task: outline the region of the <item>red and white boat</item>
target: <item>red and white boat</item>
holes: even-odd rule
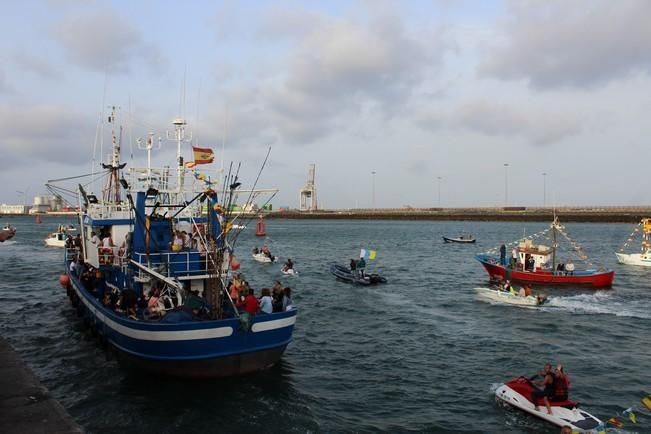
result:
[[[557,217],[549,228],[542,232],[523,239],[516,243],[511,252],[506,252],[506,256],[503,261],[499,254],[489,253],[477,255],[476,259],[483,265],[492,280],[507,280],[520,283],[534,285],[545,285],[588,286],[596,288],[611,287],[614,279],[614,271],[600,268],[589,268],[582,270],[576,270],[570,256],[565,263],[560,261],[558,247],[559,236],[565,237],[572,246],[571,253],[582,261],[589,261],[587,257],[580,246],[565,233]],[[536,244],[532,240],[544,235],[550,235],[550,245]]]
[[[572,432],[587,433],[595,433],[602,432],[604,423],[600,420],[586,411],[579,408],[579,403],[571,400],[555,401],[550,401],[551,411],[549,415],[541,397],[537,403],[538,411],[532,401],[532,394],[535,389],[535,387],[529,378],[519,377],[505,383],[497,388],[495,394],[497,399],[530,414],[560,427],[569,426],[572,428]]]
[[[8,223],[0,232],[0,242],[3,242],[8,240],[12,238],[16,233],[16,229],[10,225]]]

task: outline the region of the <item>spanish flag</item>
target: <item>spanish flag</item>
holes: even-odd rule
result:
[[[214,159],[214,151],[210,148],[201,148],[192,146],[192,148],[194,161],[186,163],[185,166],[189,168],[195,167],[196,165],[203,164],[208,164],[213,163]]]

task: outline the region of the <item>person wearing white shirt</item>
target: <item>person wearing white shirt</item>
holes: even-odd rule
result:
[[[271,297],[269,288],[263,288],[262,291],[262,297],[261,297],[259,302],[260,310],[263,312],[270,314],[273,312],[273,306],[272,301],[273,303],[272,297]]]

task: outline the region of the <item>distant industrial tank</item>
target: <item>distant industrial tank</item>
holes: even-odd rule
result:
[[[50,197],[48,196],[35,196],[33,199],[33,205],[36,206],[42,206],[44,205],[49,207],[50,201]]]

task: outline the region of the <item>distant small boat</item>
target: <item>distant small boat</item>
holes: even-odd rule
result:
[[[445,243],[475,243],[476,239],[471,235],[461,235],[458,237],[448,237],[444,236],[442,237]]]
[[[51,233],[45,240],[45,245],[52,247],[65,247],[65,243],[68,236],[69,236],[69,232],[77,231],[72,225],[69,224],[65,226],[63,225],[59,225],[57,232]]]
[[[615,253],[619,263],[629,265],[651,267],[651,218],[643,218],[633,232],[626,241],[626,242],[620,249],[620,251]],[[641,243],[641,251],[638,253],[626,253],[625,250],[629,243],[634,241],[635,236],[641,231],[642,236]]]
[[[278,258],[273,256],[269,256],[261,252],[257,253],[252,254],[253,259],[258,262],[263,263],[269,263],[276,262]]]
[[[338,279],[349,282],[362,285],[368,285],[380,283],[386,283],[387,279],[377,274],[365,274],[364,277],[352,272],[349,268],[335,263],[330,264],[330,272],[338,278]]]
[[[10,225],[8,224],[3,227],[3,228],[0,232],[0,242],[3,242],[8,240],[12,238],[16,233],[16,229]]]

